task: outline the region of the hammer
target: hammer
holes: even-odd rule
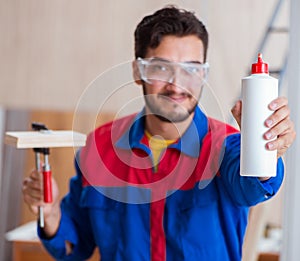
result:
[[[43,187],[44,195],[43,195],[45,203],[52,203],[52,193],[51,170],[49,162],[50,147],[80,147],[85,146],[86,139],[86,135],[78,132],[70,131],[57,131],[49,130],[44,124],[40,123],[32,123],[32,129],[35,131],[14,131],[16,132],[9,131],[5,133],[5,138],[4,140],[5,144],[11,145],[19,149],[26,148],[32,148],[35,153],[35,159],[36,171],[41,172],[42,170],[43,178]],[[40,227],[43,228],[44,226],[44,220],[43,209],[41,205],[38,209],[39,215],[38,222]],[[41,170],[41,154],[45,155],[44,156],[44,160],[43,167]]]
[[[33,148],[35,155],[36,170],[39,172],[41,171],[41,163],[40,154],[44,154],[44,163],[42,171],[43,177],[43,184],[44,202],[47,203],[52,203],[52,186],[51,177],[52,175],[49,160],[50,149],[48,148]],[[47,127],[44,124],[35,122],[31,124],[33,130],[38,131],[49,131]],[[42,229],[44,226],[44,220],[43,207],[39,205],[38,210],[39,220],[38,218],[39,225]]]

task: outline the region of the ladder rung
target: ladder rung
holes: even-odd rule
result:
[[[277,33],[288,33],[289,31],[290,30],[286,27],[269,27],[268,29],[268,33],[272,32]]]
[[[270,69],[269,72],[271,74],[280,74],[282,71],[282,69]]]

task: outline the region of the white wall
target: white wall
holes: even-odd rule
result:
[[[226,118],[230,108],[239,95],[240,85],[240,79],[247,74],[254,57],[258,45],[277,0],[254,0],[250,1],[230,0],[223,1],[213,0],[142,1],[134,0],[119,1],[115,0],[108,1],[94,0],[83,1],[79,0],[53,1],[21,0],[0,0],[0,30],[1,34],[0,49],[0,105],[20,107],[49,108],[73,110],[86,87],[102,72],[133,58],[133,32],[136,25],[145,14],[151,13],[158,8],[170,3],[192,10],[205,22],[210,33],[209,62],[211,66],[210,73],[210,84],[220,100],[220,107]],[[94,102],[99,103],[103,102],[106,94],[113,88],[109,80],[101,85]],[[277,52],[265,56],[266,60],[272,62],[271,58],[277,57],[281,48],[280,42],[276,40],[273,45]],[[140,95],[139,87],[128,88],[129,97]],[[285,10],[282,21],[287,24],[288,19]],[[111,105],[107,110],[115,110]]]
[[[43,0],[0,0],[0,106],[15,108],[57,109],[73,111],[77,109],[82,110],[87,108],[99,110],[99,104],[105,104],[103,110],[118,111],[124,103],[140,95],[139,87],[131,86],[130,61],[133,57],[133,30],[142,17],[167,4],[172,3],[195,12],[205,23],[210,34],[208,60],[210,64],[210,72],[209,83],[216,96],[210,93],[204,105],[206,110],[215,116],[228,120],[231,107],[240,94],[240,79],[246,75],[255,57],[259,43],[265,32],[266,27],[277,0],[254,0],[250,1],[232,0],[178,0],[174,1],[158,0],[128,0],[122,1],[112,0],[108,1],[100,0]],[[273,66],[280,66],[282,55],[286,49],[286,39],[273,38],[263,57]],[[289,22],[289,1],[286,0],[277,25],[286,26]],[[125,108],[131,111],[141,105],[140,99]],[[125,86],[112,95],[112,89],[125,84]],[[85,90],[88,85],[96,87],[90,93]],[[103,72],[96,82],[91,82]]]

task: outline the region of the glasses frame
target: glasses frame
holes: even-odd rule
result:
[[[141,80],[149,84],[153,84],[153,82],[146,77],[145,72],[145,67],[151,65],[149,64],[153,61],[160,61],[164,63],[169,64],[174,68],[179,67],[192,76],[193,76],[193,74],[188,68],[196,67],[200,68],[204,70],[204,75],[203,79],[200,80],[205,81],[206,81],[208,73],[209,67],[209,65],[206,61],[206,63],[186,62],[175,62],[160,58],[152,57],[154,58],[143,58],[139,57],[136,59],[140,75]],[[175,71],[177,70],[173,70],[173,73],[169,80],[163,81],[162,79],[161,81],[169,83],[173,83],[176,74]]]

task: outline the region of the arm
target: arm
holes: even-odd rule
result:
[[[38,233],[41,240],[48,252],[57,259],[70,260],[86,260],[93,252],[95,245],[91,227],[86,209],[80,206],[80,201],[82,190],[82,175],[77,164],[76,165],[77,175],[70,180],[70,190],[60,203],[58,199],[58,192],[56,183],[53,179],[53,203],[45,205],[40,199],[42,198],[42,192],[39,186],[40,181],[36,180],[40,177],[40,174],[34,172],[33,175],[36,175],[36,179],[32,179],[32,175],[24,181],[24,185],[23,192],[25,201],[35,213],[38,205],[44,205],[45,226],[44,229],[38,228]]]
[[[218,177],[219,181],[220,181],[232,200],[236,204],[242,206],[252,206],[256,204],[264,201],[274,196],[279,189],[282,183],[284,174],[284,167],[283,163],[282,158],[278,158],[277,169],[277,173],[276,177],[272,177],[262,181],[258,178],[254,177],[250,177],[240,176],[240,134],[234,134],[227,137],[225,141],[225,150],[224,157],[220,169],[220,177]]]
[[[269,108],[275,112],[265,121],[266,126],[269,128],[264,137],[267,141],[277,136],[275,140],[267,142],[266,148],[270,150],[278,150],[277,176],[272,178],[267,177],[263,178],[243,177],[239,176],[240,156],[240,138],[239,134],[232,135],[227,138],[224,158],[220,169],[221,179],[232,199],[236,201],[238,205],[245,205],[249,206],[254,205],[271,197],[277,192],[282,182],[284,169],[283,165],[282,156],[295,139],[295,135],[294,125],[289,116],[290,112],[289,111],[287,99],[280,96],[269,104]],[[242,103],[238,101],[232,110],[233,115],[240,126]]]

